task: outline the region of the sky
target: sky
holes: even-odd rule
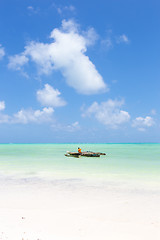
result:
[[[64,1],[60,0],[0,0],[0,143],[155,143],[160,142],[160,30],[160,2],[156,0],[109,0],[83,0],[79,1],[75,0]]]

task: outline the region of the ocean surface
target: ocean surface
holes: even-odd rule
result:
[[[148,186],[153,187],[160,187],[160,144],[0,144],[0,180],[6,180],[14,181],[15,179],[24,180],[48,181],[51,180],[83,180],[99,182],[115,182],[115,181],[119,182],[128,181],[131,183],[144,183]],[[81,147],[82,151],[88,151],[103,152],[107,154],[98,158],[92,158],[82,157],[78,158],[68,157],[65,156],[66,151],[77,151],[77,147]]]

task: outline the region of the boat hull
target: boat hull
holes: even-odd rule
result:
[[[80,152],[82,153],[76,152],[70,152],[68,151],[65,155],[65,156],[70,157],[74,157],[78,158],[82,156],[83,157],[100,157],[100,155],[107,155],[105,153],[95,152],[88,151],[86,152]]]

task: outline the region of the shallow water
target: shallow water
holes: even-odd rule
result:
[[[98,179],[108,180],[115,179],[134,179],[135,181],[141,179],[148,181],[153,181],[158,184],[160,179],[160,144],[80,144],[82,145],[74,144],[0,144],[0,176],[28,177],[51,178],[51,179],[62,178]],[[105,152],[108,155],[98,158],[92,158],[80,157],[82,158],[65,157],[64,155],[67,150],[72,151],[77,151],[78,146],[82,147],[82,151],[89,151],[89,150],[101,152]]]

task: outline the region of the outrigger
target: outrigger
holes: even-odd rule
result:
[[[74,157],[78,158],[82,156],[83,157],[100,157],[100,155],[106,155],[106,153],[96,152],[89,151],[83,152],[71,152],[67,151],[67,154],[66,152],[65,156],[70,157]]]

